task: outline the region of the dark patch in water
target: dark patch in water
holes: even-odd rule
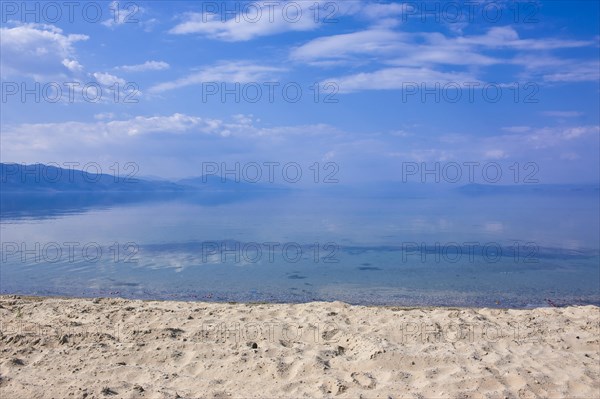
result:
[[[362,266],[364,267],[358,267],[359,270],[364,271],[378,271],[383,269],[376,267]]]
[[[297,274],[292,274],[294,275],[290,275],[289,274],[288,279],[304,279],[308,277],[305,276],[301,276]]]
[[[132,287],[136,287],[140,285],[139,283],[130,283],[122,282],[118,282],[113,284],[116,286],[123,286]]]

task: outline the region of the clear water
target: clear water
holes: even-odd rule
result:
[[[135,298],[234,301],[298,302],[316,300],[339,300],[357,304],[523,307],[577,304],[600,304],[599,211],[598,195],[564,196],[514,195],[469,196],[451,191],[424,195],[343,194],[324,191],[297,191],[233,196],[228,194],[199,197],[143,197],[133,200],[40,196],[3,199],[1,226],[2,260],[0,271],[0,292],[5,293],[80,296],[114,296]]]

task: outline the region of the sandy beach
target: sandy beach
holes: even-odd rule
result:
[[[256,304],[144,301],[107,298],[82,299],[0,296],[1,331],[0,336],[0,395],[3,399],[38,398],[255,398],[287,397],[442,398],[598,398],[600,391],[600,307],[590,306],[520,310],[455,308],[413,308],[352,306],[340,302],[295,304]]]

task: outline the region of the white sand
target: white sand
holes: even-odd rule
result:
[[[413,309],[353,306],[341,303],[275,304],[220,304],[196,302],[176,302],[42,298],[0,296],[0,314],[2,325],[0,336],[0,395],[1,399],[72,398],[326,397],[379,398],[600,398],[600,308],[593,306],[523,310],[432,308]]]

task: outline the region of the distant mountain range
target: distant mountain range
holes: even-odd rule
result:
[[[489,184],[468,184],[457,188],[458,192],[465,195],[475,196],[496,195],[581,195],[600,194],[600,186],[591,184],[527,184],[511,185]]]
[[[0,190],[2,194],[57,193],[96,193],[126,195],[137,193],[151,193],[155,196],[159,195],[190,194],[209,194],[222,193],[219,195],[236,194],[236,196],[251,193],[282,192],[294,189],[290,186],[265,183],[238,182],[211,175],[189,178],[173,181],[150,177],[143,179],[122,177],[116,177],[112,175],[91,173],[80,170],[60,168],[52,165],[38,164],[27,165],[10,163],[0,163]],[[511,195],[600,195],[600,185],[570,184],[527,184],[513,185],[491,184],[470,184],[459,186],[452,184],[433,184],[403,183],[390,181],[380,183],[321,185],[314,189],[326,189],[330,195],[353,195],[380,196],[394,198],[416,198],[434,195],[446,195],[450,192],[470,196]]]
[[[180,201],[209,206],[213,206],[255,199],[267,196],[285,195],[291,190],[285,187],[268,184],[238,183],[230,180],[222,181],[220,177],[209,176],[186,179],[173,182],[147,177],[143,179],[117,178],[108,174],[87,173],[83,171],[60,168],[51,165],[37,164],[28,165],[0,163],[0,214],[3,219],[38,218],[55,217],[61,215],[84,212],[93,209],[103,209],[122,205],[170,201]]]
[[[183,192],[212,191],[249,191],[275,189],[279,190],[283,187],[257,183],[236,182],[229,180],[224,180],[216,176],[203,176],[176,181],[140,179],[86,172],[81,170],[60,168],[55,166],[42,164],[33,164],[29,165],[0,163],[0,185],[2,193],[50,193],[73,192],[83,193],[88,192],[114,192],[118,193],[145,192],[168,192],[172,193]]]

